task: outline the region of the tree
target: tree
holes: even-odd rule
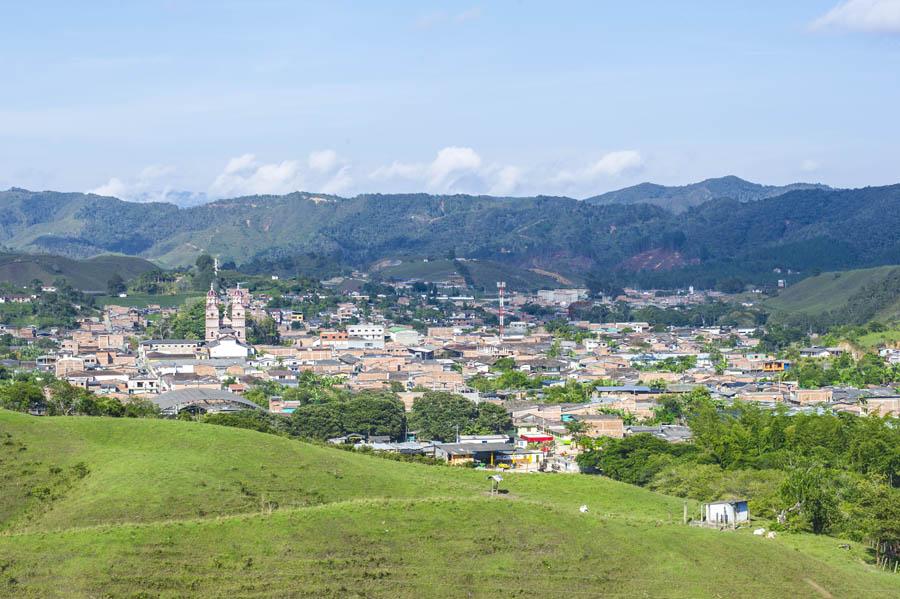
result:
[[[580,443],[581,437],[587,432],[588,428],[587,424],[583,421],[573,418],[565,421],[564,425],[568,433],[577,444]]]
[[[248,329],[247,336],[248,341],[252,344],[277,345],[281,340],[277,324],[272,317],[266,317],[258,322],[252,318],[247,320]]]
[[[422,397],[415,399],[409,418],[410,429],[417,430],[420,438],[441,441],[450,441],[455,440],[457,432],[466,432],[469,425],[473,423],[478,414],[478,410],[475,404],[459,395],[447,392],[427,391]]]
[[[0,406],[4,407],[11,410],[22,412],[26,412],[40,408],[44,402],[44,396],[42,388],[36,383],[29,381],[17,381],[0,388]]]
[[[693,451],[690,445],[671,444],[646,433],[639,433],[621,439],[607,438],[595,441],[598,445],[579,455],[577,459],[579,466],[584,472],[597,472],[614,479],[629,483],[643,486],[648,484],[657,473],[676,462],[678,457]]]
[[[197,259],[195,263],[196,270],[193,276],[193,289],[202,291],[208,289],[215,276],[214,260],[209,254],[202,254]]]
[[[788,506],[782,513],[782,518],[786,518],[787,514],[791,513],[796,514],[799,520],[794,522],[801,528],[808,528],[816,534],[826,533],[830,526],[839,516],[838,505],[832,483],[824,467],[820,464],[813,464],[796,467],[789,473],[780,490],[781,496]]]
[[[175,338],[184,339],[203,339],[205,336],[205,303],[202,301],[196,301],[181,309],[171,321],[169,325],[171,329],[171,333]]]
[[[321,404],[312,404],[298,407],[291,415],[290,424],[291,434],[301,437],[323,440],[343,435],[343,430],[337,402]]]
[[[393,439],[400,439],[403,434],[406,422],[404,405],[397,397],[392,394],[361,393],[347,402],[343,402],[341,406],[341,425],[345,433],[356,433],[366,435],[386,435]]]
[[[116,296],[126,291],[126,286],[123,277],[119,273],[115,273],[107,280],[107,293],[111,296]]]
[[[508,433],[513,427],[512,419],[508,411],[500,405],[488,402],[478,403],[477,416],[474,422],[467,430],[477,434],[501,434]]]

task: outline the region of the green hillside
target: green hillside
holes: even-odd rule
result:
[[[326,265],[337,271],[367,269],[385,261],[454,255],[537,273],[544,271],[570,278],[653,287],[710,287],[727,280],[770,285],[783,276],[774,273],[775,268],[797,272],[792,281],[816,271],[861,268],[900,263],[900,185],[847,190],[801,189],[754,201],[741,201],[744,192],[713,198],[678,214],[642,202],[601,204],[561,197],[506,197],[412,194],[370,194],[346,198],[298,192],[282,196],[255,196],[221,200],[181,210],[172,204],[133,203],[92,195],[14,190],[0,192],[0,243],[17,251],[56,253],[76,257],[115,253],[145,257],[168,266],[191,264],[203,251],[239,265],[276,266],[308,264],[319,277],[327,278]],[[678,259],[646,262],[647,255],[662,255]],[[726,190],[735,187],[728,177],[721,182]],[[753,193],[769,193],[753,186]]]
[[[772,310],[789,315],[803,314],[813,316],[820,316],[833,311],[847,310],[850,306],[865,300],[877,300],[877,304],[869,307],[873,318],[888,320],[900,315],[900,297],[891,286],[900,273],[900,266],[884,266],[875,268],[853,270],[840,272],[829,272],[807,278],[783,290],[776,297],[766,300],[765,305]],[[875,290],[881,290],[885,293],[875,298]]]
[[[722,533],[681,526],[682,501],[602,478],[570,475],[506,475],[506,496],[489,497],[484,472],[394,462],[249,431],[188,422],[77,417],[40,419],[0,410],[0,594],[28,597],[159,596],[345,597],[574,596],[757,597],[898,596],[900,579],[864,564],[862,547],[841,550],[832,538],[788,534],[769,541],[744,532]]]
[[[490,261],[479,260],[459,262],[463,269],[467,269],[472,282],[477,288],[494,293],[496,281],[505,280],[509,289],[514,290],[532,291],[543,288],[554,288],[563,285],[560,281],[548,276],[525,269]],[[451,276],[461,274],[454,262],[448,259],[440,259],[426,262],[422,260],[406,261],[382,269],[376,272],[382,278],[399,280],[414,279],[430,282],[445,281]]]
[[[106,290],[109,278],[117,272],[125,281],[158,267],[144,259],[130,256],[110,255],[103,255],[81,260],[46,254],[31,254],[5,253],[0,255],[0,281],[11,283],[18,286],[28,285],[37,278],[47,285],[59,278],[64,278],[75,288],[87,291],[97,291]]]

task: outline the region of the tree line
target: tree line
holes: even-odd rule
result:
[[[705,389],[698,389],[666,406],[672,420],[689,425],[694,436],[691,444],[672,444],[645,433],[618,439],[599,439],[577,458],[583,472],[603,475],[670,494],[706,501],[730,498],[749,498],[752,515],[770,520],[773,528],[835,535],[873,543],[879,561],[893,564],[900,560],[900,428],[896,419],[827,413],[789,415],[784,407],[771,411],[752,404],[737,404],[728,408],[716,404]]]

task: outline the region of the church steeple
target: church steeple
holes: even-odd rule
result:
[[[205,337],[206,341],[212,341],[218,339],[220,332],[220,328],[221,324],[219,315],[218,300],[218,296],[214,289],[214,284],[211,282],[209,291],[206,296],[205,323]]]

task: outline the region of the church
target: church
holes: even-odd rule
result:
[[[245,358],[249,354],[250,349],[246,342],[246,310],[250,297],[247,291],[239,287],[228,290],[226,294],[227,300],[224,306],[224,313],[220,314],[219,297],[212,283],[206,297],[205,320],[205,338],[210,358]]]

